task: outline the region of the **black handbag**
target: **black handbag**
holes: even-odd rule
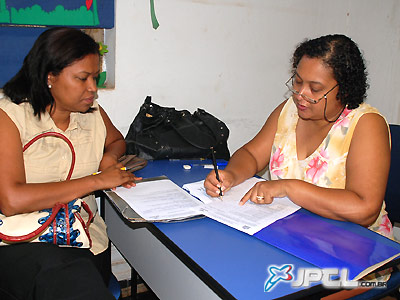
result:
[[[126,154],[133,154],[146,159],[168,159],[211,158],[211,147],[213,147],[216,158],[229,160],[230,155],[227,143],[229,135],[229,130],[225,123],[215,117],[204,110],[199,108],[192,114],[186,110],[177,110],[171,107],[163,107],[151,102],[151,96],[147,96],[138,113],[134,119],[125,138],[127,146]]]

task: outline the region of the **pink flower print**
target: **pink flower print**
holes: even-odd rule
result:
[[[379,227],[378,231],[385,236],[390,236],[392,232],[392,225],[387,215],[387,214],[383,216],[382,217],[382,221]]]
[[[284,154],[281,152],[281,148],[278,148],[273,155],[270,162],[270,172],[275,175],[279,177],[283,175],[281,168],[282,165],[284,160]]]
[[[307,178],[312,179],[313,184],[316,184],[321,176],[325,173],[328,168],[328,164],[326,160],[329,158],[327,151],[323,150],[319,151],[319,155],[312,159],[308,165],[309,169],[306,172],[306,174]]]
[[[340,127],[346,127],[348,126],[350,121],[348,117],[347,119],[347,116],[352,110],[346,107],[339,118],[335,123],[333,127],[335,128]]]

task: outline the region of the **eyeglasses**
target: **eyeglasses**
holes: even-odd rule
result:
[[[320,102],[323,98],[327,99],[327,95],[334,89],[339,85],[338,83],[323,95],[323,96],[316,100],[306,95],[301,93],[294,87],[297,84],[294,82],[294,78],[296,74],[293,74],[292,77],[289,78],[285,84],[289,90],[291,92],[296,95],[301,96],[303,99],[312,104],[316,104]]]

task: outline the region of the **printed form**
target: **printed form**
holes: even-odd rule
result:
[[[118,186],[114,192],[120,197],[138,214],[147,221],[162,221],[179,220],[192,217],[198,215],[197,208],[204,205],[202,203],[190,195],[170,180],[166,178],[152,181],[138,182],[135,187],[128,189]]]
[[[253,177],[249,179],[225,193],[222,200],[219,198],[214,198],[207,195],[204,186],[204,180],[183,185],[183,189],[167,178],[138,182],[136,186],[130,189],[118,187],[114,192],[121,198],[139,215],[147,221],[154,222],[165,222],[189,219],[201,215],[206,216],[231,227],[251,235],[255,233],[276,221],[289,215],[301,208],[287,198],[275,198],[271,204],[255,204],[250,201],[239,207],[239,201],[248,190],[256,183],[265,179]]]
[[[253,177],[234,187],[225,193],[222,200],[219,198],[214,198],[207,195],[204,186],[204,180],[192,183],[186,184],[182,187],[192,195],[202,201],[206,205],[197,207],[198,212],[210,218],[251,235],[255,233],[276,221],[289,215],[300,209],[300,206],[296,205],[286,197],[282,198],[275,198],[271,204],[255,204],[248,200],[243,206],[239,206],[239,201],[254,184],[260,181],[264,181],[264,179]]]

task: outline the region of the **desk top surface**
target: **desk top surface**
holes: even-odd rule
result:
[[[279,268],[287,264],[292,265],[296,268],[315,268],[315,266],[251,236],[208,218],[194,220],[176,223],[153,223],[156,229],[161,235],[160,241],[168,240],[170,250],[175,252],[185,264],[201,277],[206,278],[207,284],[223,298],[230,298],[229,294],[237,299],[272,299],[285,296],[294,293],[298,293],[292,296],[303,296],[306,291],[291,287],[291,282],[281,281],[270,291],[264,293],[264,284],[270,278],[269,267],[274,265]],[[193,161],[182,160],[178,161],[159,160],[149,163],[144,169],[137,171],[136,175],[146,178],[151,177],[165,175],[180,186],[186,183],[201,180],[209,173],[211,169],[206,169],[201,166],[195,166],[186,171],[182,166]]]

